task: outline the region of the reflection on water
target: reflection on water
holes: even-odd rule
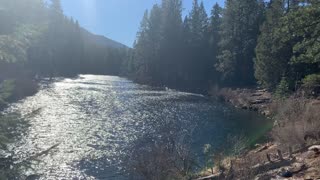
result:
[[[24,159],[49,148],[54,145],[60,144],[47,154],[39,157],[39,161],[33,163],[33,170],[28,170],[25,174],[40,174],[42,179],[128,179],[123,170],[123,160],[131,143],[146,134],[161,136],[163,127],[167,126],[174,127],[174,135],[178,137],[187,134],[192,141],[193,151],[199,155],[204,144],[210,143],[216,145],[223,143],[228,134],[247,133],[252,133],[254,128],[261,127],[265,122],[262,118],[253,113],[236,110],[225,105],[213,102],[201,95],[160,89],[136,84],[128,80],[119,77],[90,75],[82,75],[77,79],[62,79],[48,85],[43,84],[43,88],[35,95],[13,105],[7,109],[8,113],[17,112],[25,116],[37,109],[36,114],[31,117],[26,117],[30,124],[29,128],[24,137],[13,145],[16,158]]]

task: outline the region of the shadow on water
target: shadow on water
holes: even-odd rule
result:
[[[23,169],[28,169],[30,165],[26,158],[21,158],[15,151],[14,146],[9,145],[19,140],[27,134],[27,130],[30,125],[28,123],[27,118],[31,118],[41,111],[41,109],[36,109],[30,113],[25,115],[25,118],[22,118],[21,114],[15,113],[10,113],[0,114],[0,179],[9,179],[16,180],[25,179],[28,177],[23,174]]]

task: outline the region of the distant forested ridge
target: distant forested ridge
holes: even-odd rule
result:
[[[59,0],[44,1],[40,0],[0,0],[0,49],[1,77],[10,76],[10,73],[16,73],[16,71],[11,71],[11,68],[22,68],[40,76],[59,76],[72,75],[80,73],[111,74],[118,74],[121,61],[126,55],[127,47],[104,37],[94,35],[80,27],[78,22],[63,15],[61,5]]]
[[[182,0],[162,0],[161,4],[154,5],[151,11],[146,11],[142,20],[140,28],[130,57],[126,63],[126,73],[131,77],[142,82],[177,88],[198,88],[205,89],[211,86],[247,87],[259,85],[281,94],[289,93],[300,87],[315,88],[320,86],[320,0],[273,0],[269,1],[257,0],[226,0],[224,9],[217,4],[212,8],[211,15],[207,15],[203,3],[193,0],[193,8],[187,16],[182,19]]]
[[[12,97],[23,96],[27,94],[32,94],[36,83],[32,80],[36,77],[73,76],[82,73],[119,75],[122,64],[127,55],[129,48],[121,44],[101,36],[94,35],[80,27],[79,23],[71,18],[64,16],[59,0],[52,0],[48,1],[38,0],[0,0],[0,103],[0,107],[8,98]]]
[[[80,73],[123,75],[142,83],[181,89],[207,91],[211,86],[224,87],[235,87],[262,86],[282,96],[289,94],[298,89],[303,88],[311,93],[320,92],[320,0],[226,0],[224,8],[215,3],[209,16],[202,1],[194,0],[192,9],[186,17],[182,17],[183,0],[164,0],[159,4],[155,4],[151,10],[145,12],[134,44],[132,49],[101,36],[93,35],[79,26],[78,22],[63,15],[60,0],[0,0],[0,84],[0,92],[10,89],[2,84],[14,84],[13,79],[28,84],[26,78],[64,76],[73,76]]]

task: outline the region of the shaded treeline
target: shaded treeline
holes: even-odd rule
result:
[[[36,77],[73,76],[81,73],[104,74],[111,74],[115,75],[119,74],[122,62],[127,55],[127,47],[101,36],[97,36],[92,34],[80,27],[78,22],[64,16],[59,0],[44,1],[42,0],[0,0],[0,84],[0,90],[9,88],[4,86],[8,83],[16,87],[12,89],[25,89],[25,86],[34,86],[32,79]],[[9,98],[9,94],[4,94],[0,92],[0,101],[5,101]],[[18,95],[13,93],[13,97]]]
[[[206,13],[203,3],[193,0],[193,7],[189,14],[182,21],[182,0],[162,0],[161,4],[154,5],[150,12],[146,11],[141,24],[133,50],[125,68],[128,75],[141,82],[177,88],[196,89],[194,88],[206,89],[212,85],[237,87],[246,86],[261,85],[273,91],[278,90],[279,94],[294,91],[304,78],[311,79],[311,84],[318,78],[320,59],[320,44],[319,40],[320,34],[320,3],[316,0],[274,0],[270,1],[256,0],[226,0],[224,9],[215,3],[209,17]]]
[[[49,2],[38,0],[33,0],[29,1],[23,0],[1,0],[1,6],[0,11],[1,15],[0,40],[0,56],[2,68],[15,66],[16,68],[20,66],[31,71],[35,74],[46,76],[61,75],[61,76],[79,74],[77,73],[114,74],[118,74],[121,62],[125,55],[125,50],[118,47],[107,46],[94,40],[95,36],[86,31],[79,26],[78,22],[63,15],[61,5],[59,0],[53,0]],[[6,74],[10,73],[8,69]],[[10,71],[13,73],[16,71]]]

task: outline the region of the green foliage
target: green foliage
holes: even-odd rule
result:
[[[311,0],[301,2],[294,0],[274,0],[267,3],[261,0],[247,0],[243,1],[227,0],[224,10],[217,3],[212,10],[211,17],[208,18],[202,2],[194,0],[192,9],[181,23],[181,1],[175,0],[163,0],[161,6],[156,5],[149,13],[145,15],[141,25],[130,61],[125,63],[134,78],[150,83],[178,88],[200,88],[205,89],[207,85],[218,84],[222,86],[247,86],[254,85],[256,81],[263,86],[271,90],[277,89],[278,94],[286,94],[293,84],[309,74],[319,73],[320,62],[319,58],[320,54],[319,35],[320,30],[319,11],[319,2]],[[284,80],[281,81],[284,76],[290,79],[290,88],[286,90]]]
[[[253,60],[255,56],[254,49],[256,46],[257,39],[259,31],[259,27],[262,22],[263,12],[263,3],[255,0],[238,1],[234,0],[227,0],[222,20],[221,31],[221,40],[219,44],[220,51],[220,55],[218,57],[219,62],[216,64],[217,70],[221,72],[223,77],[226,84],[239,85],[249,85],[254,83],[254,77]]]
[[[163,0],[161,6],[155,5],[150,12],[146,12],[144,16],[139,30],[130,61],[126,63],[130,68],[131,74],[134,78],[142,82],[168,86],[177,88],[182,87],[187,88],[202,87],[206,87],[214,69],[213,64],[216,54],[210,54],[209,37],[212,37],[210,42],[212,46],[217,46],[218,40],[217,34],[218,28],[218,24],[213,22],[209,32],[209,21],[203,3],[196,0],[193,1],[193,7],[190,13],[183,22],[181,17],[182,7],[182,0]],[[217,21],[220,17],[215,17],[214,20]],[[218,7],[215,8],[220,11]]]
[[[311,88],[316,86],[320,86],[320,74],[312,74],[307,76],[301,81],[303,82],[303,86],[308,87],[306,88]]]
[[[290,94],[292,91],[290,89],[290,84],[287,78],[283,77],[280,82],[276,88],[275,93],[275,97],[279,99],[287,98]]]
[[[214,69],[214,65],[218,63],[218,56],[220,52],[219,49],[219,43],[221,40],[220,34],[222,21],[223,10],[224,9],[220,7],[218,3],[216,3],[212,9],[211,14],[210,21],[208,29],[209,51],[209,59],[211,71],[210,77],[214,84],[218,84],[220,79],[219,74],[215,68]]]
[[[205,156],[206,160],[206,168],[211,168],[211,169],[213,173],[213,168],[214,164],[213,159],[213,152],[214,154],[212,146],[209,144],[205,144],[203,148],[203,152]],[[220,162],[215,162],[218,163]]]
[[[162,0],[160,4],[153,7],[151,11],[145,13],[133,49],[108,48],[97,41],[97,36],[92,36],[80,27],[78,22],[64,16],[59,0],[53,0],[47,4],[40,0],[23,1],[19,0],[0,0],[0,63],[13,69],[23,76],[72,76],[80,73],[111,74],[117,75],[121,73],[141,82],[177,88],[198,89],[206,90],[209,85],[216,84],[220,86],[245,86],[254,85],[257,79],[260,84],[272,90],[276,89],[283,76],[287,77],[292,82],[298,82],[307,75],[320,73],[320,46],[319,41],[320,33],[320,3],[315,0],[300,1],[294,0],[274,0],[266,4],[261,0],[227,0],[224,9],[215,4],[211,12],[211,18],[207,15],[203,2],[193,0],[193,7],[189,13],[182,22],[182,0]],[[14,78],[12,74],[5,74],[6,67],[1,67],[0,80]]]
[[[156,4],[152,9],[150,13],[146,11],[143,18],[139,32],[137,34],[137,39],[135,43],[132,57],[129,64],[131,64],[131,68],[133,78],[143,82],[158,84],[168,84],[177,77],[177,67],[181,58],[177,57],[177,51],[180,51],[182,26],[181,14],[182,8],[180,0],[163,0],[161,8]]]
[[[303,86],[303,87],[306,91],[307,94],[310,95],[316,96],[320,94],[320,74],[312,74],[307,76],[302,80]]]
[[[59,75],[66,76],[75,75],[79,73],[114,74],[119,74],[122,62],[127,55],[125,49],[108,47],[100,42],[100,37],[93,35],[81,28],[77,22],[64,16],[62,10],[60,0],[54,0],[50,3],[46,4],[41,0],[32,0],[28,1],[14,0],[10,1],[4,0],[0,0],[0,63],[4,63],[16,66],[15,70],[18,69],[27,72],[32,76],[36,75],[45,76],[50,76]],[[0,72],[1,76],[10,76],[8,75]],[[4,78],[0,76],[0,81]]]
[[[299,8],[294,11],[291,11],[288,15],[283,18],[284,24],[286,24],[285,29],[290,32],[291,31],[294,38],[299,39],[293,46],[293,55],[290,60],[294,63],[310,63],[308,64],[320,63],[320,44],[319,40],[320,34],[320,19],[319,21],[320,13],[320,2],[311,4]],[[292,38],[291,36],[286,38]]]
[[[255,76],[262,85],[268,88],[274,89],[280,81],[282,77],[286,71],[288,64],[289,59],[286,56],[291,54],[289,49],[285,46],[281,48],[277,47],[281,42],[279,38],[275,37],[276,32],[276,28],[280,27],[280,18],[283,16],[284,12],[282,1],[278,0],[274,0],[269,6],[266,12],[266,18],[263,24],[260,29],[261,33],[259,37],[256,49],[255,68]]]
[[[272,89],[274,89],[281,80],[281,77],[285,75],[294,81],[299,81],[306,75],[319,72],[320,56],[320,45],[318,40],[320,36],[320,23],[319,19],[320,13],[320,5],[315,1],[308,1],[299,6],[297,2],[274,0],[268,9],[266,15],[266,19],[261,29],[261,33],[256,50],[257,56],[255,62],[255,76],[263,86]]]
[[[28,57],[28,48],[31,47],[34,42],[40,35],[42,31],[41,32],[41,27],[34,25],[29,24],[27,25],[21,25],[17,27],[16,28],[12,34],[8,35],[0,35],[0,61],[4,61],[8,63],[19,63],[27,61]]]

